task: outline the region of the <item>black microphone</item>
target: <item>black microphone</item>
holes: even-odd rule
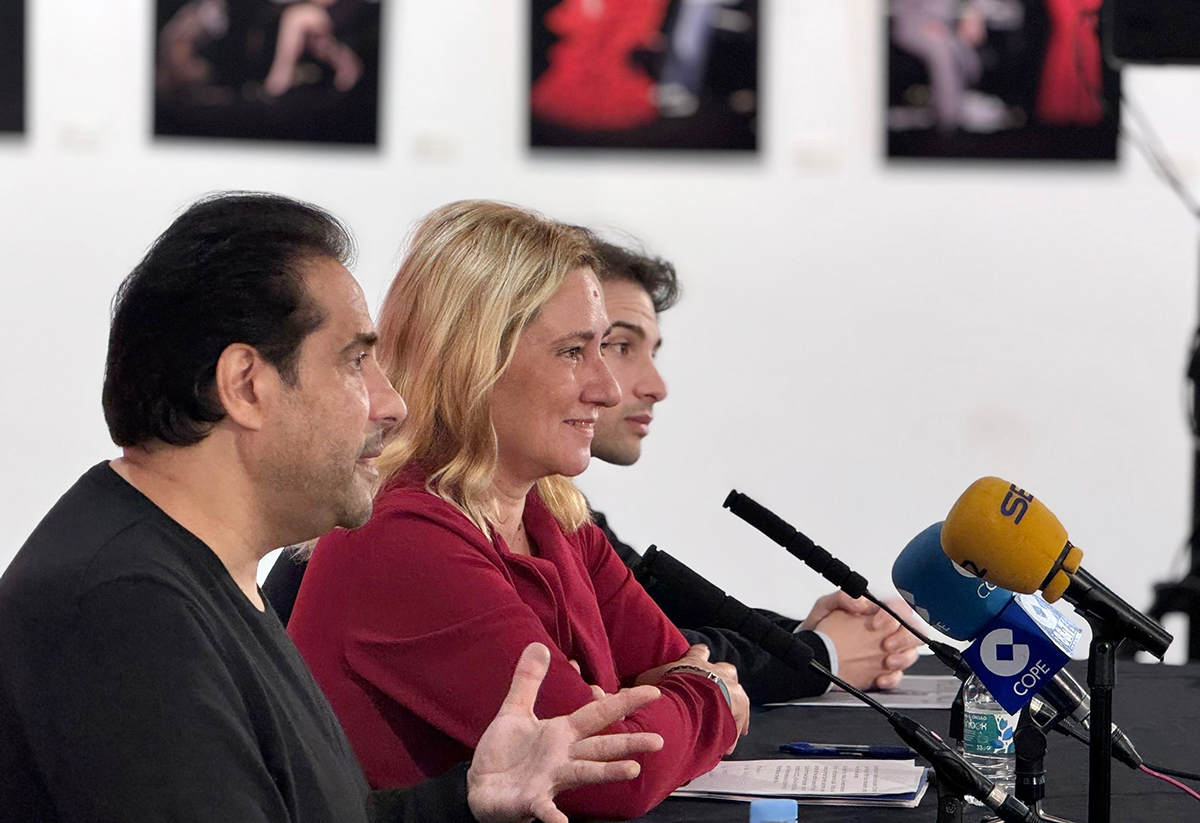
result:
[[[1109,629],[1129,638],[1135,645],[1161,659],[1174,638],[1160,625],[1130,605],[1081,567],[1069,576],[1070,580],[1062,598],[1075,605],[1086,617],[1098,619]]]
[[[746,606],[686,566],[652,545],[634,569],[635,578],[644,584],[652,578],[688,596],[701,612],[709,616],[704,622],[715,627],[730,629],[755,642],[765,650],[797,670],[802,670],[813,658],[813,652],[809,646],[756,611]]]
[[[762,532],[833,584],[855,598],[863,596],[869,585],[864,577],[854,572],[844,563],[773,513],[743,493],[731,490],[724,501],[723,506]]]
[[[929,730],[907,717],[887,708],[836,676],[812,659],[812,651],[800,640],[743,604],[655,546],[651,546],[635,570],[635,577],[641,581],[652,578],[687,595],[710,612],[714,626],[730,629],[748,636],[759,635],[766,639],[762,646],[794,667],[807,666],[884,715],[902,740],[931,764],[940,781],[955,792],[974,796],[995,812],[1005,823],[1039,823],[1036,815],[1017,799],[1005,793]],[[767,643],[781,650],[777,653]]]
[[[731,490],[724,502],[723,506],[763,533],[852,597],[864,597],[894,618],[915,637],[927,646],[941,662],[949,668],[957,678],[964,682],[972,676],[973,671],[955,647],[932,639],[912,626],[885,603],[869,592],[867,580],[850,568],[771,511],[744,494]]]

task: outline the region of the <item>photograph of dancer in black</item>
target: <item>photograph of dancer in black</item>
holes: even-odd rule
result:
[[[155,135],[366,144],[377,141],[380,37],[380,2],[376,0],[158,0],[155,91]]]

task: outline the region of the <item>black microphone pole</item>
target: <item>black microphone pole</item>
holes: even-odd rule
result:
[[[772,512],[746,495],[733,490],[726,497],[723,506],[766,535],[843,591],[852,597],[863,597],[890,615],[926,646],[964,683],[973,673],[956,648],[934,640],[912,626],[892,609],[869,591],[866,579]]]
[[[743,634],[759,641],[769,651],[779,647],[778,656],[794,667],[806,666],[884,715],[899,737],[922,757],[929,761],[939,779],[939,787],[945,786],[956,801],[968,794],[980,800],[1006,823],[1038,823],[1038,817],[1020,801],[1004,792],[931,732],[911,719],[886,707],[812,660],[812,650],[800,640],[731,596],[655,546],[650,546],[635,570],[635,577],[643,581],[651,577],[675,589],[688,592],[714,615],[714,624]],[[961,820],[961,807],[955,808]]]

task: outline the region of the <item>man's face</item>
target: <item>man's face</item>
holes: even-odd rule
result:
[[[649,294],[638,284],[622,280],[610,280],[603,284],[604,304],[613,329],[606,340],[605,356],[608,366],[621,388],[622,400],[616,407],[600,409],[591,448],[593,456],[615,465],[632,465],[640,458],[642,439],[648,434],[655,404],[667,396],[666,386],[655,365],[654,358],[662,342],[655,311]]]
[[[304,268],[305,289],[325,318],[322,325],[304,339],[298,351],[297,380],[293,386],[282,385],[271,421],[262,463],[264,480],[269,484],[272,500],[280,502],[279,515],[292,519],[291,531],[302,526],[308,540],[338,526],[352,529],[365,523],[371,514],[374,484],[378,476],[373,459],[381,452],[385,439],[408,414],[404,403],[381,370],[374,356],[375,331],[360,287],[346,269],[334,260],[323,258],[312,260]]]

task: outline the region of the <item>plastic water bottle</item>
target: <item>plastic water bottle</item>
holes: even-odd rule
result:
[[[964,720],[963,755],[966,760],[1004,791],[1012,794],[1015,782],[1015,753],[1013,737],[1017,724],[1017,716],[1009,714],[997,703],[992,695],[976,677],[972,676],[966,683],[964,691]],[[967,797],[968,801],[982,806],[975,798]]]

